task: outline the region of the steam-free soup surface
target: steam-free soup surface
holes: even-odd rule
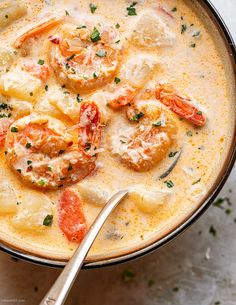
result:
[[[139,248],[141,243],[159,239],[182,221],[198,207],[221,169],[232,138],[233,114],[232,99],[221,54],[206,26],[188,3],[183,1],[133,1],[120,0],[72,1],[11,1],[1,3],[0,14],[0,182],[0,237],[2,241],[20,249],[46,257],[61,259],[69,258],[108,199],[118,190],[129,189],[129,195],[114,212],[106,223],[90,252],[89,259],[115,255],[129,249]]]

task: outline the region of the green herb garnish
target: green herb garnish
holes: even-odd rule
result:
[[[182,35],[185,31],[186,33],[187,27],[187,25],[186,24],[182,24],[181,27],[181,33]]]
[[[100,50],[96,52],[96,54],[97,56],[102,58],[105,57],[106,57],[107,53],[108,52],[104,50]]]
[[[91,13],[94,14],[95,10],[96,12],[97,6],[94,4],[90,3],[89,6]]]
[[[45,226],[51,226],[53,222],[53,215],[48,214],[44,219],[43,224]]]
[[[11,132],[18,132],[18,128],[16,127],[11,127]]]
[[[139,119],[141,119],[144,115],[144,113],[142,112],[139,113],[133,116],[131,120],[134,121],[139,121]]]
[[[39,65],[44,65],[45,61],[41,59],[39,59],[38,62]]]
[[[134,271],[130,268],[126,269],[125,269],[122,275],[122,278],[124,282],[129,282],[133,280],[135,276],[135,275]]]
[[[114,82],[117,84],[121,81],[120,78],[116,77],[115,76]]]
[[[92,42],[96,42],[100,40],[101,39],[100,34],[100,32],[96,29],[98,28],[94,27],[93,31],[90,36],[90,38]]]
[[[170,180],[168,181],[166,181],[164,182],[168,188],[173,188],[174,187],[174,183]]]
[[[128,12],[129,17],[130,16],[134,16],[137,15],[136,10],[136,8],[134,7],[137,3],[138,2],[133,2],[130,6],[126,8]]]

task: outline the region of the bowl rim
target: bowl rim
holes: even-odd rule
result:
[[[235,125],[232,140],[227,157],[217,178],[209,191],[207,197],[192,214],[192,215],[186,218],[181,224],[171,231],[165,236],[155,242],[140,249],[132,252],[108,259],[105,259],[100,261],[84,263],[83,268],[88,269],[114,265],[119,263],[123,263],[138,258],[154,251],[168,243],[182,233],[194,223],[208,208],[212,203],[224,185],[230,174],[236,160],[236,123]],[[212,15],[208,18],[212,18],[221,34],[222,37],[225,41],[225,45],[231,58],[231,65],[233,69],[235,80],[236,78],[236,48],[234,40],[228,28],[220,14],[210,0],[201,0],[200,5],[204,7],[205,5],[205,10]],[[25,253],[18,250],[14,249],[7,245],[0,243],[0,250],[7,253],[16,258],[32,263],[44,266],[53,267],[63,267],[67,264],[65,261],[61,261],[46,259]]]

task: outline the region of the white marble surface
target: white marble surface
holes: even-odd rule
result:
[[[68,299],[67,305],[170,305],[236,305],[236,225],[235,221],[236,215],[235,203],[236,195],[235,185],[236,175],[236,170],[234,170],[219,197],[230,197],[232,207],[227,206],[227,201],[224,206],[233,210],[232,214],[227,215],[223,209],[212,206],[198,222],[173,242],[152,254],[138,260],[121,265],[97,270],[82,271]],[[8,255],[0,252],[0,304],[12,304],[37,305],[45,293],[61,271],[53,269],[32,265],[24,262],[12,260]],[[221,13],[236,39],[236,0],[213,0],[215,5]],[[129,282],[123,282],[122,277],[123,271],[130,267],[136,276]],[[208,230],[213,223],[217,233],[214,237]],[[151,280],[152,286],[147,285]]]

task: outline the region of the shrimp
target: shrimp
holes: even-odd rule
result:
[[[176,131],[176,125],[170,113],[166,110],[162,109],[153,101],[147,101],[139,100],[128,107],[128,118],[132,121],[138,123],[135,127],[133,132],[130,136],[124,135],[125,141],[121,139],[121,142],[118,153],[122,162],[134,170],[141,172],[150,170],[152,168],[166,156],[173,142]]]
[[[172,111],[178,115],[182,118],[183,118],[195,125],[201,127],[205,125],[206,123],[206,116],[195,106],[191,104],[191,100],[190,98],[185,96],[179,95],[172,85],[168,84],[161,84],[163,85],[158,85],[156,88],[156,98],[162,103],[166,106]]]
[[[48,116],[35,113],[20,119],[14,122],[7,134],[6,143],[6,158],[10,166],[21,178],[25,182],[42,189],[55,189],[82,180],[92,172],[96,166],[95,160],[97,155],[95,152],[99,146],[101,136],[100,117],[100,113],[95,103],[91,102],[84,102],[81,107],[78,128],[74,129],[74,134],[68,132],[64,124],[60,121],[54,118]]]
[[[0,118],[0,148],[4,147],[6,135],[10,125],[13,123],[13,120],[9,118],[7,118],[3,117],[5,118]]]
[[[55,26],[59,24],[60,20],[59,18],[52,18],[47,21],[43,23],[42,23],[35,27],[29,30],[19,37],[16,40],[14,44],[15,48],[19,49],[20,48],[21,48],[24,43],[25,42],[29,39],[41,34],[44,32],[49,30]]]
[[[69,241],[80,243],[85,236],[87,229],[86,220],[82,208],[82,202],[75,192],[69,189],[65,189],[61,195],[59,199],[59,226],[62,231],[66,236]]]
[[[43,82],[46,82],[50,75],[49,67],[46,65],[25,64],[24,67],[24,69],[28,72],[29,72],[34,76],[39,79]]]
[[[116,110],[117,110],[131,103],[137,93],[137,89],[128,84],[124,84],[115,89],[115,91],[111,93],[107,94],[107,101],[108,99],[107,105],[112,108]]]
[[[104,85],[110,81],[116,72],[121,60],[122,50],[122,46],[119,33],[115,28],[101,24],[95,27],[88,23],[82,26],[78,26],[72,23],[67,23],[58,28],[54,37],[52,34],[49,38],[50,43],[49,48],[49,60],[60,83],[66,86],[73,91],[78,92],[95,89]]]

